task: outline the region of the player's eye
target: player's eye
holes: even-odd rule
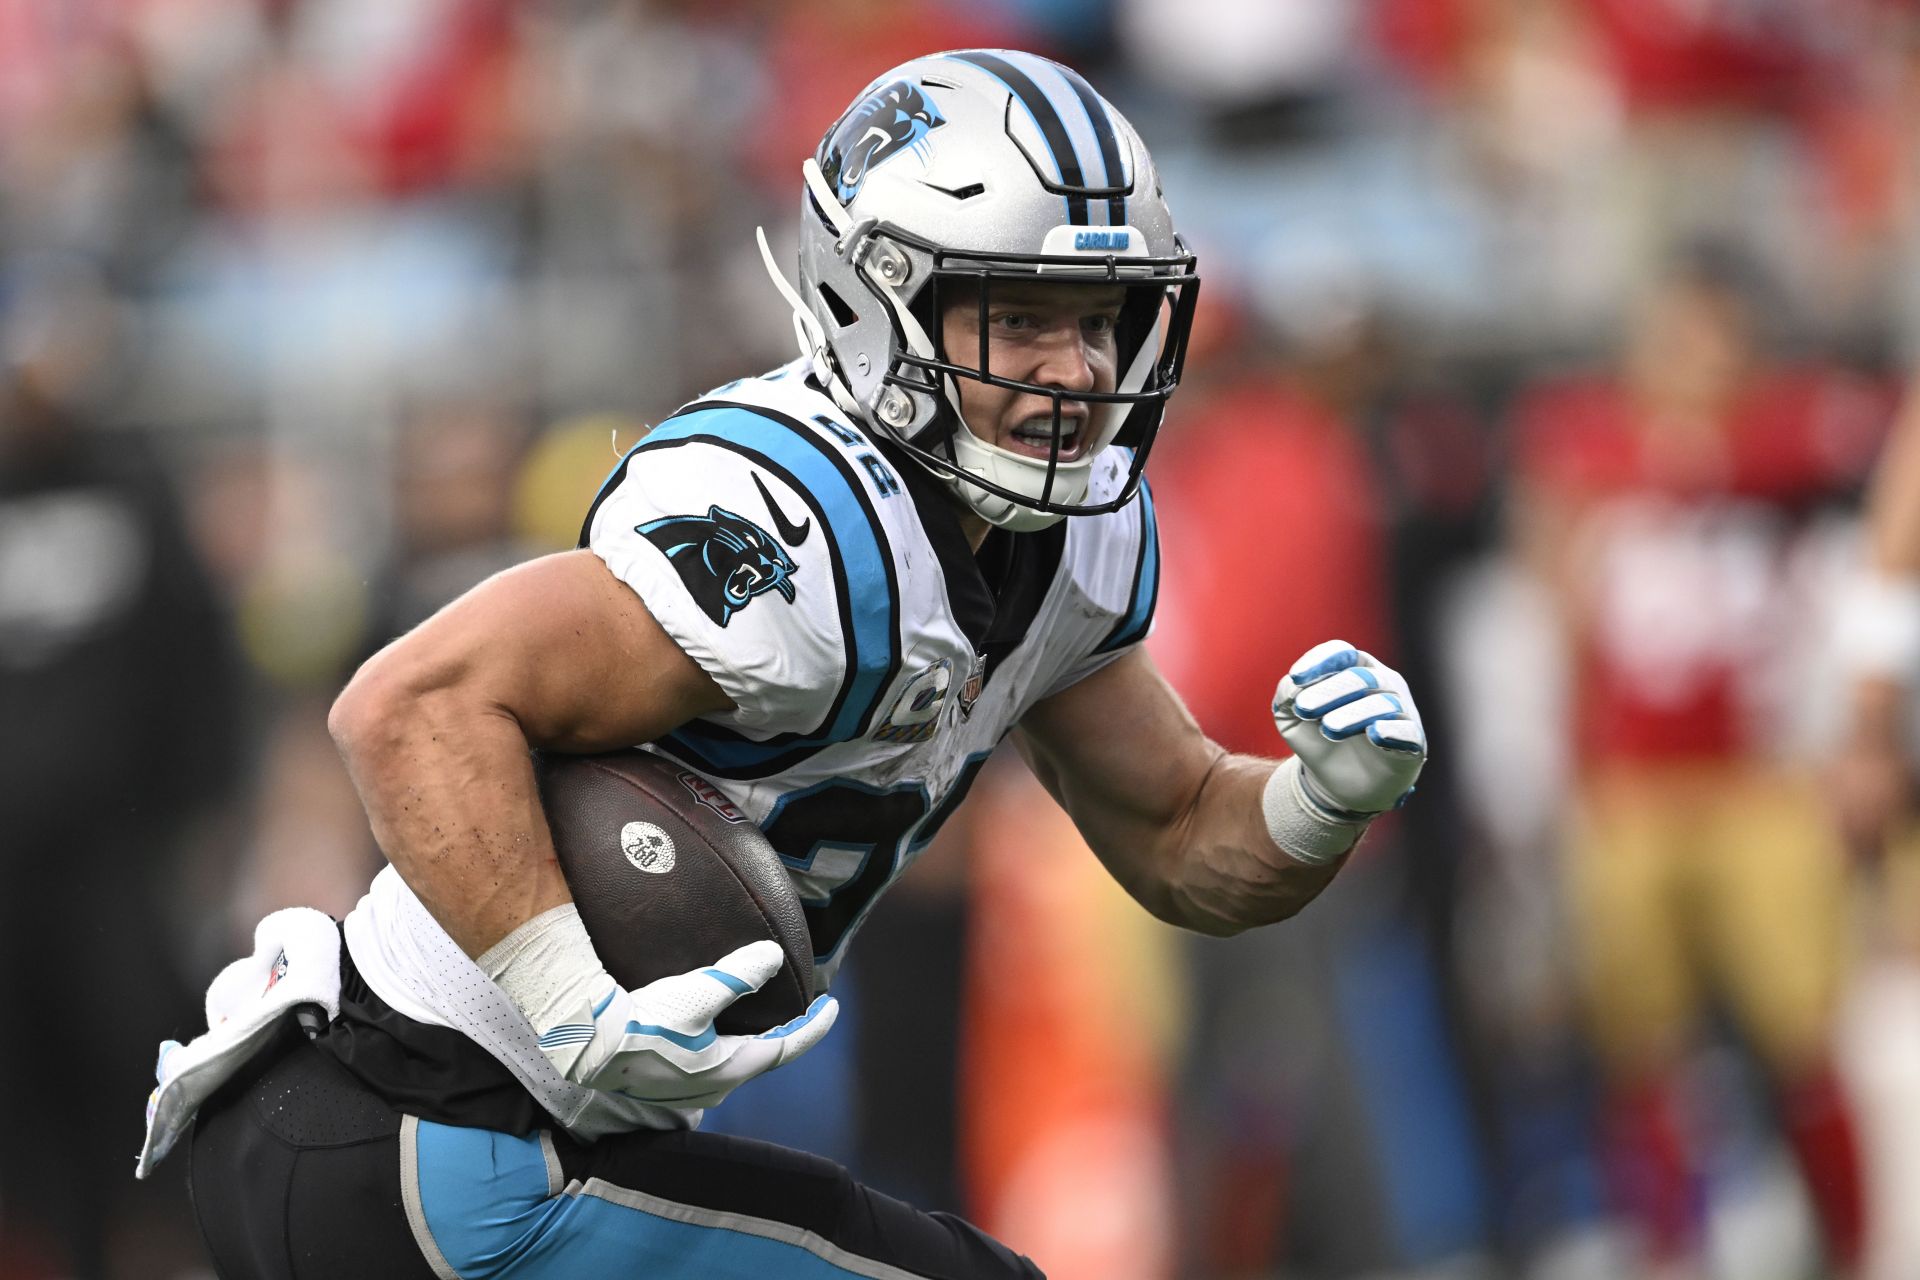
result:
[[[1082,326],[1087,332],[1103,335],[1111,334],[1117,326],[1117,314],[1109,312],[1102,312],[1083,317]]]
[[[991,316],[991,324],[995,327],[1014,333],[1030,333],[1039,326],[1038,316],[1027,312],[1000,312]]]

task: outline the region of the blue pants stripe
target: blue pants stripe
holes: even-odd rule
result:
[[[487,1130],[447,1126],[418,1120],[412,1144],[414,1166],[403,1170],[403,1184],[415,1189],[422,1223],[437,1253],[461,1280],[563,1280],[586,1275],[645,1275],[651,1280],[765,1280],[772,1276],[814,1280],[862,1277],[866,1280],[914,1280],[908,1271],[848,1254],[812,1232],[793,1225],[677,1203],[594,1179],[553,1192],[548,1154],[537,1137],[522,1138]]]

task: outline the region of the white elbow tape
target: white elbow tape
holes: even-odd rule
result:
[[[595,951],[574,904],[570,902],[555,907],[523,923],[480,956],[475,962],[537,1029],[565,1020],[581,1007],[590,1005],[611,981]]]
[[[1836,618],[1836,645],[1841,666],[1851,677],[1883,677],[1905,685],[1920,680],[1920,575],[1889,576],[1869,569],[1858,573],[1846,587]]]
[[[1356,818],[1335,816],[1318,804],[1305,791],[1302,765],[1298,757],[1290,757],[1279,765],[1269,777],[1262,794],[1262,807],[1270,837],[1283,852],[1303,864],[1321,866],[1337,860],[1353,848],[1372,820],[1371,816]]]

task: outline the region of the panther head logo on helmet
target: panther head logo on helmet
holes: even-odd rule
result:
[[[842,202],[853,199],[869,170],[902,149],[913,145],[946,122],[915,85],[906,81],[895,81],[859,100],[824,139],[816,160]]]

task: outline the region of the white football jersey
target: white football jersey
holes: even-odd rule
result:
[[[830,980],[862,918],[958,804],[986,757],[1034,703],[1104,666],[1147,634],[1157,589],[1158,553],[1149,492],[1108,516],[1071,518],[1035,534],[994,533],[976,560],[940,482],[840,411],[797,364],[711,392],[659,425],[614,469],[592,509],[581,538],[643,601],[665,630],[729,695],[734,711],[692,722],[650,747],[706,779],[764,832],[788,866],[807,912],[822,983]],[[1117,451],[1095,470],[1091,502],[1117,493],[1126,469]]]
[[[787,866],[806,911],[821,989],[832,980],[863,917],[956,808],[992,750],[1033,704],[1108,664],[1147,635],[1157,594],[1159,557],[1150,492],[1107,515],[1070,518],[1034,534],[993,533],[975,557],[942,484],[838,409],[796,364],[725,386],[665,419],[620,461],[592,505],[581,538],[641,599],[663,628],[731,697],[732,712],[691,722],[648,748],[682,765],[684,782],[725,816],[758,824]],[[367,985],[411,1019],[460,1028],[511,1069],[543,1105],[577,1131],[603,1132],[640,1123],[634,1116],[581,1114],[578,1090],[562,1083],[507,1004],[388,869],[347,921],[346,942]],[[1108,499],[1125,481],[1122,449],[1096,466],[1088,501]]]

